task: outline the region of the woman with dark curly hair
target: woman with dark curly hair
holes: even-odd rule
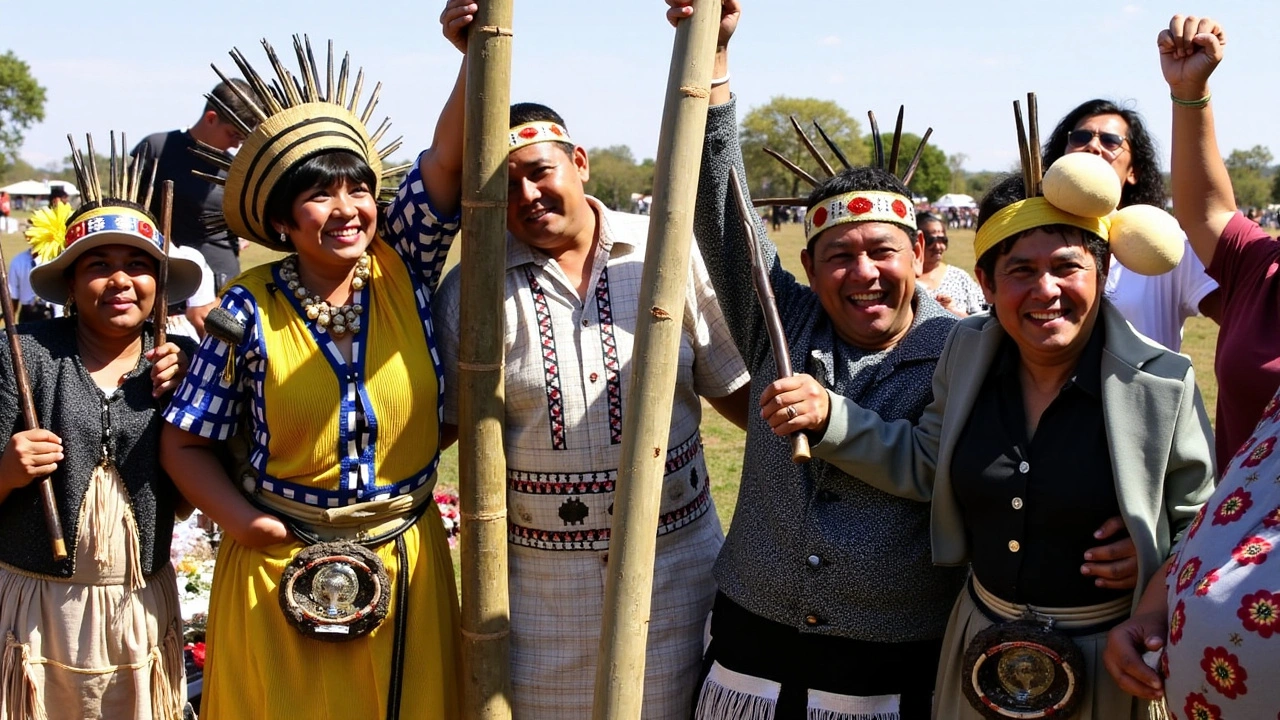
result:
[[[1082,103],[1066,115],[1052,132],[1043,150],[1045,166],[1049,165],[1064,155],[1077,152],[1089,152],[1100,156],[1113,167],[1122,182],[1121,209],[1137,203],[1165,207],[1167,198],[1156,146],[1139,113],[1105,99],[1094,99]],[[1112,258],[1105,293],[1125,318],[1142,334],[1175,351],[1180,351],[1183,327],[1187,318],[1202,314],[1215,318],[1218,299],[1217,284],[1207,275],[1204,267],[1187,243],[1182,261],[1174,271],[1158,276],[1139,275]]]

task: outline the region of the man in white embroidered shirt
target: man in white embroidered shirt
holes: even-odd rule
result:
[[[508,486],[511,619],[511,666],[515,717],[524,720],[590,718],[623,412],[627,403],[648,217],[613,212],[583,190],[590,173],[586,150],[573,144],[561,116],[544,106],[524,102],[511,108],[505,297],[505,440]],[[643,714],[646,719],[688,717],[701,661],[704,623],[716,591],[711,569],[724,538],[711,498],[699,434],[702,396],[723,413],[745,423],[747,371],[730,337],[700,257],[695,253],[690,269],[659,523]],[[443,282],[435,300],[434,315],[446,380],[445,423],[457,424],[457,359],[459,276],[455,269]],[[435,138],[462,137],[461,116],[451,128],[443,117]]]

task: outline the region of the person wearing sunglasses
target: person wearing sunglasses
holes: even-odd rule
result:
[[[942,261],[948,246],[947,227],[941,219],[931,214],[918,216],[917,222],[925,244],[922,270],[917,277],[917,283],[932,293],[940,305],[960,318],[985,311],[987,306],[981,289],[969,274],[960,268]]]
[[[1086,151],[1100,156],[1112,166],[1122,183],[1121,208],[1140,203],[1164,208],[1167,199],[1156,147],[1140,114],[1108,100],[1092,99],[1079,105],[1061,120],[1050,136],[1043,150],[1045,167],[1066,154]],[[1184,325],[1187,319],[1200,314],[1215,318],[1218,298],[1217,283],[1207,275],[1203,265],[1187,242],[1182,261],[1172,272],[1156,276],[1140,275],[1125,267],[1112,256],[1104,293],[1128,321],[1143,335],[1176,352],[1180,350]]]

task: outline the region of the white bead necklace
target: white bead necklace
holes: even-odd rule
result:
[[[354,334],[359,332],[361,325],[360,317],[363,312],[363,306],[359,304],[348,304],[336,307],[312,293],[302,285],[297,266],[297,254],[286,257],[281,263],[280,275],[296,299],[300,300],[307,318],[315,322],[319,333],[329,332],[335,337],[342,337],[349,332]],[[351,285],[353,290],[358,291],[365,287],[370,277],[370,256],[366,251],[358,259]]]

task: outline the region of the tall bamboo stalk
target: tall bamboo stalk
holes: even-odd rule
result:
[[[502,367],[504,329],[503,325],[504,263],[492,261],[505,255],[507,176],[513,0],[488,0],[480,4],[468,38],[462,196],[461,310],[459,348],[459,394],[461,555],[464,717],[479,720],[508,720],[511,716],[509,669],[509,602],[507,557],[506,468],[503,444],[504,386]]]
[[[593,718],[597,720],[637,720],[641,717],[657,526],[678,361],[698,173],[706,121],[714,49],[720,20],[720,0],[694,0],[695,13],[677,26],[659,139],[651,216],[633,354],[631,386],[624,418],[607,575],[604,618],[595,683]]]

